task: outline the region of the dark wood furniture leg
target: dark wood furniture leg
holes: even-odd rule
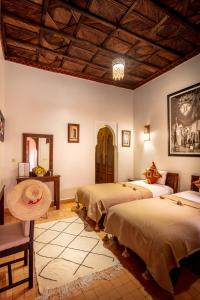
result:
[[[28,264],[28,249],[25,249],[24,252],[24,266],[27,266]]]
[[[58,180],[54,181],[54,207],[55,205],[57,210],[57,181]]]
[[[57,196],[56,203],[56,209],[60,209],[60,177],[58,177],[56,183],[56,190],[57,188],[56,195]]]
[[[29,248],[29,288],[30,290],[33,286],[33,242],[31,242],[31,244]]]

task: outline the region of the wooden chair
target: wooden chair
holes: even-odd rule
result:
[[[8,284],[4,287],[0,287],[0,293],[24,283],[29,281],[29,288],[33,288],[33,243],[34,225],[34,221],[28,221],[22,222],[22,221],[17,223],[4,225],[0,226],[0,258],[15,254],[24,251],[24,256],[20,258],[0,264],[0,268],[7,266],[8,270]],[[19,262],[20,261],[24,261],[24,266],[28,265],[29,268],[28,277],[21,280],[13,283],[12,274],[12,264]]]

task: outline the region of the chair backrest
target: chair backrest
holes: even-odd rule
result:
[[[34,222],[33,220],[31,221],[21,221],[22,228],[24,236],[26,237],[30,237],[30,241],[34,240],[33,239],[34,231]]]
[[[22,221],[21,223],[22,225],[24,236],[27,237],[30,235],[30,221]]]
[[[34,220],[29,221],[30,223],[30,240],[32,243],[34,236]]]
[[[0,225],[3,225],[4,223],[4,194],[5,184],[0,191]]]

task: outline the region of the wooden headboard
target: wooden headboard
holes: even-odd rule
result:
[[[178,192],[178,188],[179,174],[177,173],[167,173],[166,181],[166,185],[171,186],[169,187],[173,188],[174,193],[177,193]]]
[[[199,192],[197,191],[199,191],[198,187],[193,184],[193,182],[198,180],[199,178],[200,180],[200,176],[198,175],[191,175],[191,190]]]

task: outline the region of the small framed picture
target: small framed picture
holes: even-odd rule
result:
[[[18,176],[21,177],[29,177],[29,173],[30,167],[29,163],[19,163],[18,166]]]
[[[0,112],[0,141],[4,142],[4,136],[5,124],[5,120],[3,115],[1,111]]]
[[[75,124],[69,123],[68,126],[68,143],[79,143],[79,124]]]
[[[131,141],[131,131],[127,130],[122,130],[122,147],[130,147]]]

